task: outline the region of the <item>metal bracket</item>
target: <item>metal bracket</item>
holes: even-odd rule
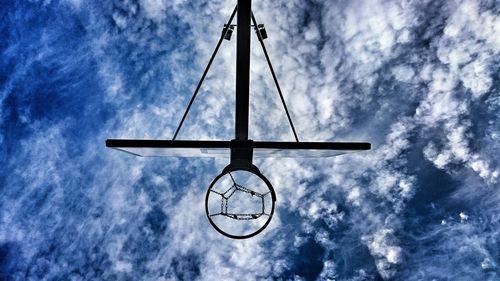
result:
[[[234,169],[253,170],[255,166],[253,164],[253,140],[240,140],[232,139],[230,146],[231,152],[231,156],[230,169]]]

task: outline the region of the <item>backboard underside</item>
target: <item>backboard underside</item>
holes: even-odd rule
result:
[[[146,140],[124,139],[107,139],[106,146],[138,156],[147,157],[230,157],[231,149],[237,147],[234,142],[228,141],[215,141],[169,140]],[[253,157],[286,158],[284,157],[302,158],[331,157],[356,151],[369,150],[371,147],[370,143],[362,142],[307,142],[253,141],[251,145],[253,149]]]

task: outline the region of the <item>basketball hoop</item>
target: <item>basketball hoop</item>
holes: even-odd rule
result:
[[[231,160],[229,165],[212,182],[207,191],[205,202],[206,214],[210,223],[218,232],[227,237],[235,239],[243,239],[252,237],[263,231],[269,224],[274,213],[276,194],[271,184],[253,163],[253,157],[298,157],[302,158],[317,157],[331,157],[355,151],[367,150],[371,149],[371,144],[366,142],[299,142],[299,140],[273,68],[263,41],[268,35],[263,24],[258,24],[251,10],[251,0],[238,0],[237,6],[233,11],[228,21],[224,26],[222,34],[175,132],[172,140],[106,139],[106,146],[138,156],[147,157],[161,156],[172,157],[211,157],[230,156]],[[237,27],[236,88],[235,137],[231,141],[210,140],[175,140],[178,134],[220,46],[224,39],[229,40],[235,27]],[[285,112],[296,142],[270,141],[254,141],[248,138],[250,65],[250,30],[254,28],[268,64]],[[232,20],[238,12],[237,25],[232,25]]]
[[[230,163],[211,183],[206,193],[205,206],[207,217],[210,223],[218,232],[227,237],[235,239],[245,239],[256,235],[266,228],[270,222],[274,212],[276,197],[275,192],[271,184],[266,177],[261,174],[257,167],[253,165],[247,169],[233,167]]]

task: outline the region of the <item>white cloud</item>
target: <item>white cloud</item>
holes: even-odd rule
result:
[[[144,10],[147,17],[153,19],[157,20],[161,20],[165,18],[165,13],[167,8],[168,2],[165,0],[141,0],[140,2],[141,6]]]
[[[499,54],[500,50],[500,19],[489,10],[480,12],[479,2],[467,0],[461,3],[450,18],[444,30],[444,35],[439,44],[438,55],[442,62],[449,65],[454,73],[458,76],[466,88],[470,89],[474,98],[478,98],[488,92],[492,85],[491,70],[494,69],[494,63],[492,57]]]
[[[392,69],[392,72],[396,79],[403,82],[410,82],[414,76],[415,74],[413,68],[407,66],[401,65],[399,66],[397,66]]]
[[[82,3],[82,0],[66,0],[75,7],[78,8],[80,8]]]
[[[468,64],[463,68],[461,79],[465,87],[471,90],[474,98],[479,98],[483,95],[489,91],[493,84],[490,71],[488,70],[488,66],[486,65],[484,60],[482,61],[476,60]]]
[[[498,180],[494,175],[496,168],[489,168],[488,159],[490,155],[482,155],[471,150],[471,142],[475,139],[470,131],[471,121],[467,118],[471,113],[470,104],[470,100],[461,98],[454,90],[458,82],[456,72],[451,65],[452,69],[446,69],[438,66],[433,72],[429,90],[427,94],[416,110],[416,116],[417,122],[421,123],[426,128],[443,128],[445,138],[441,140],[440,148],[434,143],[430,143],[424,148],[423,153],[425,157],[433,162],[439,169],[445,169],[449,163],[458,163],[469,167],[487,182],[494,183]],[[481,84],[480,80],[476,80],[478,87],[483,87],[482,94],[489,89],[488,82]],[[472,98],[477,98],[479,93],[473,91]]]
[[[364,236],[363,239],[374,256],[375,256],[379,259],[376,262],[377,268],[384,278],[390,278],[394,277],[395,272],[392,266],[398,264],[402,262],[402,249],[396,244],[398,244],[393,234],[395,232],[391,229],[382,229],[370,236]]]

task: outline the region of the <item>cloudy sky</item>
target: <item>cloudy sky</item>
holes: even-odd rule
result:
[[[245,241],[232,241],[215,232],[206,219],[203,199],[209,183],[229,161],[225,158],[139,158],[104,147],[106,138],[171,138],[236,1],[134,0],[94,1],[81,0],[27,1],[2,0],[0,12],[0,224],[0,280],[472,280],[500,280],[500,4],[496,1],[289,0],[254,0],[254,12],[258,22],[265,23],[269,38],[265,41],[301,141],[370,141],[372,151],[323,159],[261,159],[254,161],[274,185],[278,197],[275,217],[264,233]],[[231,139],[234,134],[235,40],[224,42],[178,139]],[[252,44],[250,137],[255,140],[294,140],[259,44]]]

